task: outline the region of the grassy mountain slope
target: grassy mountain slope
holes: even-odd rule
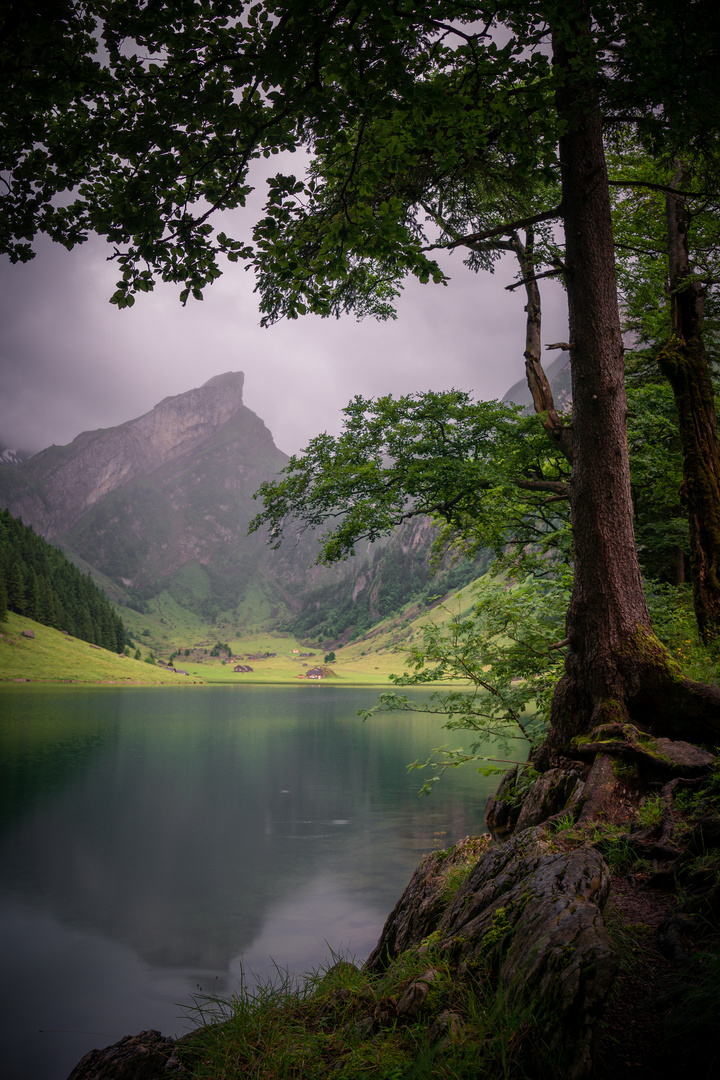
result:
[[[423,624],[466,615],[473,603],[471,585],[459,594],[454,592],[428,609],[414,602],[406,604],[400,611],[378,623],[369,633],[345,646],[335,649],[336,661],[325,666],[323,649],[306,645],[293,634],[261,629],[241,637],[217,635],[217,628],[197,618],[163,594],[155,612],[142,614],[123,608],[142,659],[124,658],[12,613],[0,627],[0,682],[80,683],[118,685],[162,685],[185,686],[192,683],[272,684],[299,683],[308,669],[321,665],[326,671],[325,683],[340,686],[365,685],[387,686],[391,674],[405,671],[407,647],[420,642]],[[188,676],[177,675],[145,662],[150,653],[166,661],[175,653],[174,665],[188,672]],[[236,660],[227,660],[227,654],[210,655],[218,640],[229,645]],[[253,668],[251,673],[236,673],[232,670],[239,662]],[[22,630],[33,630],[34,639],[22,637]],[[254,659],[260,653],[276,653],[270,658]]]
[[[28,526],[5,510],[0,510],[0,620],[6,609],[66,632],[85,641],[118,652],[122,651],[126,642],[126,629],[106,594],[93,581]]]
[[[16,614],[10,613],[6,622],[0,625],[0,682],[28,681],[33,682],[106,684],[111,685],[176,685],[191,682],[189,678],[167,672],[156,666],[102,649]],[[23,637],[23,631],[33,631],[34,639]]]

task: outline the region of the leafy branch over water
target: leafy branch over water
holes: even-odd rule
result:
[[[390,678],[397,687],[437,687],[425,703],[394,692],[383,694],[374,708],[360,713],[366,719],[378,712],[414,712],[447,715],[446,729],[470,731],[474,738],[468,748],[436,747],[425,762],[415,761],[409,768],[432,768],[438,771],[424,781],[421,791],[425,795],[447,770],[472,761],[485,762],[479,769],[485,775],[503,770],[499,766],[525,759],[525,753],[539,743],[546,729],[554,686],[563,671],[564,617],[571,583],[569,571],[560,567],[552,580],[539,580],[529,577],[517,585],[498,578],[485,578],[474,588],[478,599],[469,614],[451,614],[447,623],[429,623],[424,626],[422,644],[409,650],[410,670]],[[479,752],[491,739],[504,757],[489,757]]]

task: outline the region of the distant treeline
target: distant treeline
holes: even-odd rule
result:
[[[122,652],[128,639],[124,624],[105,594],[88,575],[84,575],[57,550],[7,511],[0,509],[0,621],[4,620],[8,610],[28,617],[42,624],[66,631],[73,636],[116,652]]]

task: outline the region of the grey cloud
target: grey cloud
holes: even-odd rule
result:
[[[261,330],[251,275],[234,266],[207,292],[205,301],[180,307],[176,288],[160,284],[154,293],[138,298],[134,307],[120,312],[108,303],[117,274],[104,243],[96,238],[72,252],[42,242],[38,257],[31,264],[0,267],[0,443],[36,450],[53,443],[68,443],[82,430],[115,425],[145,413],[167,394],[183,392],[226,370],[245,371],[245,403],[267,422],[280,448],[293,453],[321,430],[338,431],[341,409],[353,395],[401,394],[415,390],[461,388],[485,398],[498,397],[523,374],[524,320],[522,289],[510,294],[503,289],[512,279],[512,264],[500,265],[494,275],[475,275],[466,270],[459,254],[446,258],[452,280],[448,288],[408,282],[394,322],[304,319]],[[565,300],[557,284],[544,288],[546,340],[557,340],[566,334]]]

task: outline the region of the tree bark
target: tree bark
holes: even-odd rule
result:
[[[653,633],[646,604],[634,537],[626,425],[627,408],[624,383],[624,361],[618,310],[610,204],[600,116],[592,66],[593,47],[588,6],[581,0],[569,10],[565,3],[553,34],[553,61],[558,77],[556,105],[564,130],[560,143],[573,399],[573,464],[571,498],[575,568],[574,587],[567,618],[568,651],[565,671],[553,699],[550,734],[538,760],[543,768],[554,750],[567,748],[573,737],[605,722],[633,720],[660,733],[696,738],[716,738],[720,730],[720,692],[687,681]]]
[[[527,383],[532,397],[535,412],[540,415],[544,428],[552,444],[562,452],[568,462],[572,463],[572,437],[570,428],[564,425],[557,412],[550,385],[541,362],[541,297],[535,274],[533,231],[528,228],[524,245],[516,232],[510,242],[517,256],[525,286],[527,302],[526,307],[526,343],[524,353]]]
[[[720,639],[720,454],[713,387],[703,340],[704,290],[691,272],[688,241],[689,218],[686,201],[681,195],[668,194],[666,198],[669,268],[672,311],[672,338],[658,356],[659,367],[670,383],[675,398],[683,459],[683,480],[681,496],[687,508],[690,538],[690,570],[696,619],[702,640],[708,645]],[[683,172],[680,168],[672,186],[680,186]]]

